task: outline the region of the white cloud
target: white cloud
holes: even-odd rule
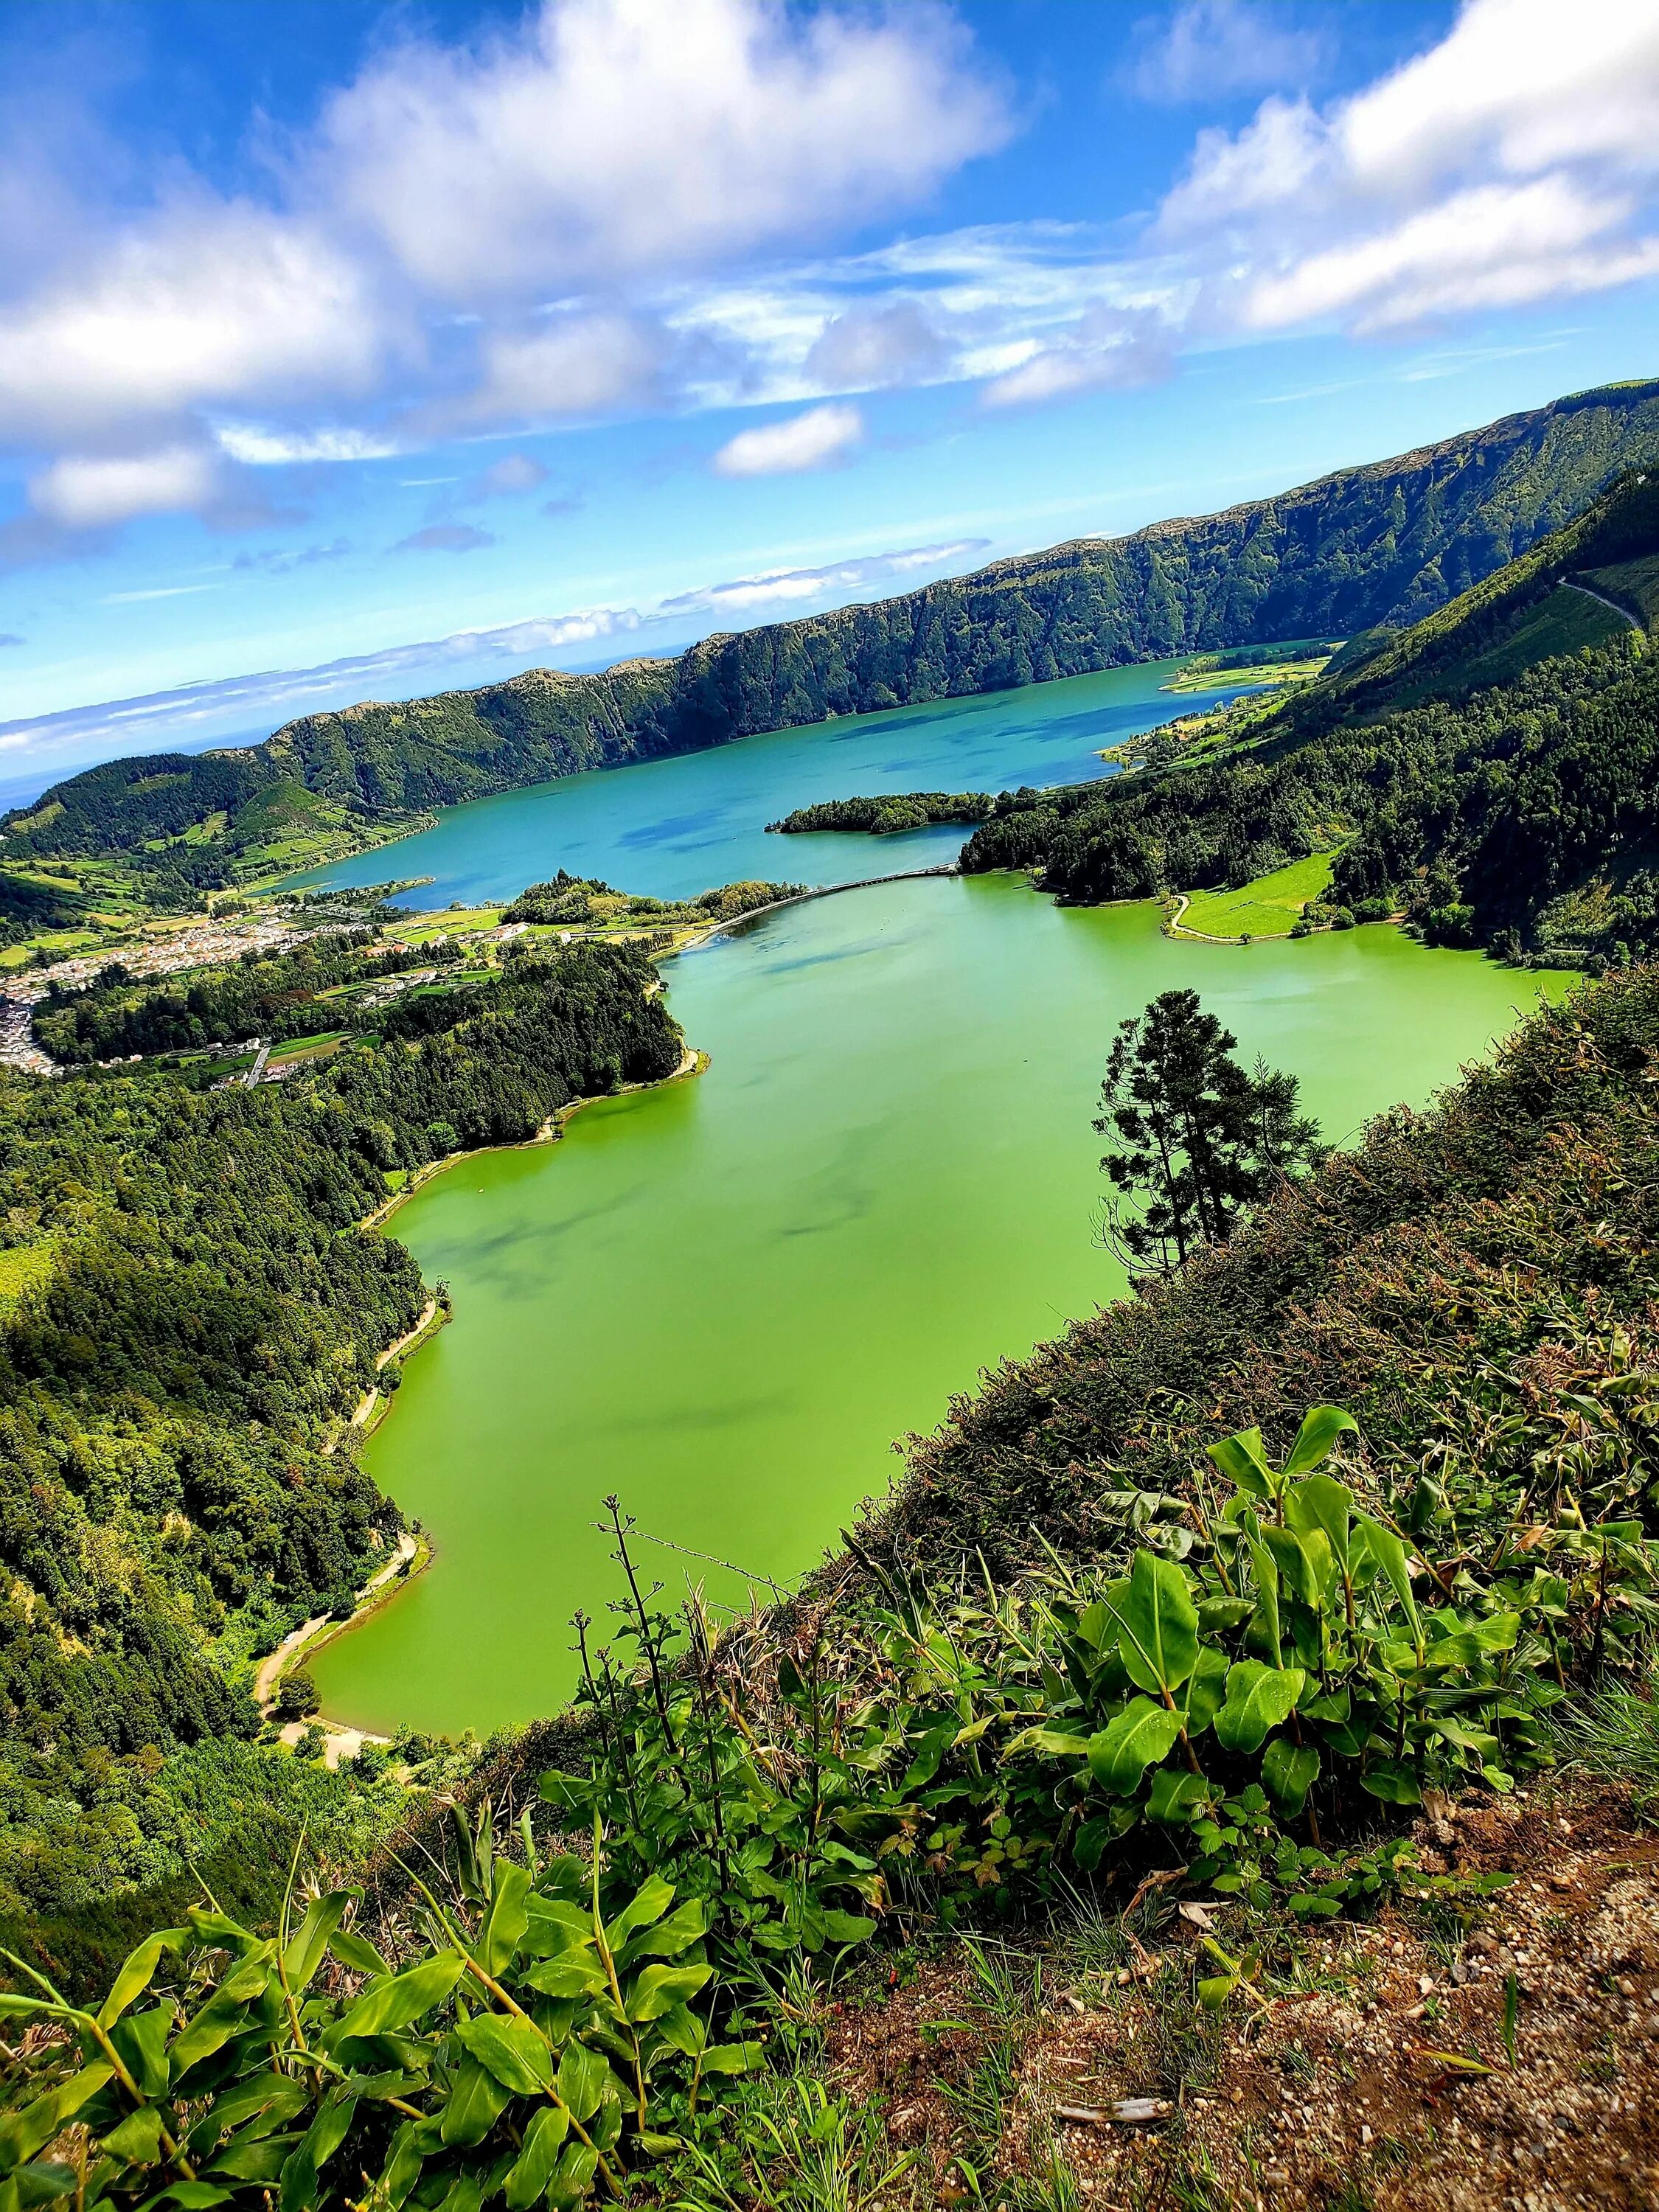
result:
[[[52,286],[0,315],[0,438],[56,443],[130,434],[135,424],[165,424],[202,405],[303,394],[339,395],[368,388],[377,371],[381,321],[367,298],[362,272],[321,236],[242,204],[202,206],[191,204],[168,210],[118,240],[88,268],[77,263]]]
[[[1249,289],[1243,312],[1249,325],[1267,331],[1339,314],[1364,331],[1476,309],[1521,306],[1540,299],[1594,289],[1659,271],[1659,238],[1625,243],[1603,238],[1630,212],[1628,201],[1596,201],[1562,177],[1548,177],[1524,185],[1491,185],[1461,192],[1378,234],[1307,257],[1283,277],[1263,277]]]
[[[772,0],[544,0],[520,31],[470,51],[415,41],[394,47],[331,102],[323,119],[317,174],[346,209],[384,239],[399,265],[430,295],[469,302],[518,295],[535,286],[580,289],[710,264],[777,240],[844,225],[924,195],[964,161],[1004,143],[1010,128],[1001,96],[970,59],[963,35],[944,9],[918,3],[884,17],[826,10],[803,20]]]
[[[1043,404],[1100,390],[1132,388],[1160,380],[1173,372],[1174,354],[1168,329],[1158,314],[1097,308],[1082,318],[1075,331],[1057,344],[1034,351],[1028,359],[993,379],[982,390],[981,403],[991,409]]]
[[[1125,75],[1129,88],[1144,99],[1162,102],[1216,101],[1231,94],[1308,81],[1323,63],[1326,41],[1318,33],[1295,23],[1283,8],[1263,4],[1263,0],[1187,0],[1167,18],[1148,19],[1137,27],[1136,58]]]
[[[397,444],[374,434],[356,429],[322,426],[307,430],[290,431],[253,423],[222,422],[216,425],[214,434],[220,447],[233,459],[249,465],[270,466],[306,463],[347,463],[392,457],[401,450]]]
[[[717,473],[730,477],[798,472],[820,468],[847,459],[864,434],[863,417],[856,406],[828,404],[813,408],[795,417],[738,433],[716,453],[711,465]]]
[[[749,613],[757,609],[819,600],[840,592],[861,592],[872,585],[896,582],[921,571],[936,576],[987,550],[991,540],[974,537],[939,544],[905,549],[811,568],[774,570],[698,588],[664,600],[657,611],[666,617],[688,613]]]
[[[811,347],[804,364],[806,376],[826,390],[849,391],[933,380],[945,371],[952,351],[933,319],[915,299],[900,298],[884,303],[858,304],[829,320]]]
[[[1564,161],[1601,157],[1645,174],[1659,169],[1659,14],[1649,0],[1595,0],[1569,9],[1559,0],[1470,0],[1446,39],[1346,105],[1337,125],[1345,163],[1353,175],[1371,189],[1416,188],[1486,157],[1510,175],[1533,175]]]
[[[38,514],[73,530],[97,530],[145,514],[206,505],[220,497],[222,488],[213,455],[202,449],[179,444],[135,457],[64,457],[29,481],[30,501]]]
[[[1659,170],[1659,9],[1650,0],[1598,0],[1567,16],[1558,0],[1468,0],[1443,39],[1362,92],[1320,109],[1305,100],[1268,99],[1243,131],[1200,132],[1188,170],[1160,209],[1158,234],[1211,271],[1201,316],[1223,332],[1275,331],[1333,319],[1355,331],[1376,331],[1607,289],[1653,275],[1659,267],[1659,240],[1643,190]]]
[[[653,394],[662,362],[662,339],[640,319],[622,313],[563,313],[539,329],[490,336],[483,344],[481,378],[477,386],[453,403],[440,405],[437,413],[465,422],[532,422],[599,414],[619,405],[641,403]]]

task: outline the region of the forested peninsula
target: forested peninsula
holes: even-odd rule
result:
[[[15,939],[52,915],[76,916],[90,895],[76,867],[115,861],[132,895],[161,908],[189,906],[206,890],[328,858],[408,829],[435,807],[595,767],[680,753],[827,717],[1016,686],[1182,653],[1404,626],[1421,619],[1570,520],[1616,475],[1659,445],[1659,382],[1647,381],[1579,393],[1389,461],[1345,470],[1295,490],[1203,518],[1164,521],[1122,538],[1079,540],[875,604],[704,641],[674,659],[626,661],[598,676],[536,669],[497,685],[398,704],[370,703],[296,720],[258,748],[116,761],[70,779],[0,823],[0,918]]]

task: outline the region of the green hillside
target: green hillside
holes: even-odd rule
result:
[[[580,770],[696,750],[780,726],[1074,675],[1150,658],[1409,625],[1432,613],[1571,520],[1619,472],[1659,452],[1659,380],[1577,394],[1431,446],[1210,516],[1161,522],[1122,539],[1081,539],[882,602],[705,641],[673,660],[634,661],[589,677],[539,669],[476,690],[302,717],[255,749],[116,762],[69,780],[0,824],[4,858],[123,854],[159,903],[337,853],[404,828],[434,808]]]
[[[1373,916],[1402,910],[1435,941],[1498,945],[1512,954],[1590,963],[1659,945],[1659,667],[1645,635],[1569,581],[1588,571],[1640,583],[1659,549],[1659,483],[1637,471],[1595,503],[1583,517],[1424,622],[1340,665],[1277,709],[1255,710],[1237,738],[1107,784],[1003,796],[963,850],[964,868],[1035,867],[1046,888],[1069,902],[1235,889],[1340,844],[1328,902]]]

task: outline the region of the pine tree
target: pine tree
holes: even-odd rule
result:
[[[1112,1185],[1103,1237],[1131,1268],[1168,1273],[1202,1246],[1226,1241],[1241,1212],[1282,1181],[1304,1170],[1321,1150],[1317,1121],[1298,1113],[1298,1079],[1258,1060],[1251,1074],[1233,1057],[1238,1040],[1203,1007],[1195,991],[1167,991],[1119,1026],[1106,1068],[1095,1130],[1118,1141],[1100,1162]]]

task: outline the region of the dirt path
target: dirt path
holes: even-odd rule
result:
[[[1568,579],[1562,579],[1566,587],[1588,596],[1614,613],[1631,628],[1640,632],[1644,631],[1644,626],[1630,610],[1588,585]]]

